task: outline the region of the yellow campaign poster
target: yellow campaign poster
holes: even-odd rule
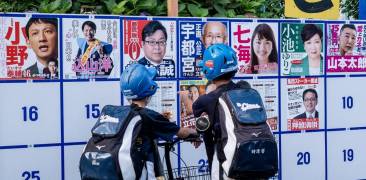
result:
[[[340,0],[285,0],[285,17],[302,18],[327,19],[330,20],[330,19],[334,19],[334,20],[339,18],[339,8]]]

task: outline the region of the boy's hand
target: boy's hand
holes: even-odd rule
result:
[[[170,121],[172,121],[173,113],[170,111],[165,111],[161,113],[163,114],[162,115]]]
[[[177,134],[178,137],[181,138],[185,138],[187,137],[191,134],[197,134],[197,131],[194,129],[190,128],[186,128],[182,127],[183,128],[180,128]]]

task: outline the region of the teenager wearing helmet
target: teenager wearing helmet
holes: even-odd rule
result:
[[[199,117],[206,114],[208,115],[211,126],[204,132],[203,137],[206,149],[206,153],[208,158],[212,179],[219,178],[221,173],[223,174],[219,164],[220,164],[225,160],[223,154],[220,141],[221,135],[219,121],[219,117],[217,113],[215,114],[219,97],[225,92],[233,89],[240,88],[240,85],[235,84],[232,79],[237,71],[237,60],[235,51],[230,46],[223,44],[216,44],[210,46],[205,50],[201,64],[203,76],[214,84],[217,88],[208,94],[202,95],[193,103],[193,112],[195,117]]]
[[[158,87],[158,86],[154,79],[157,73],[156,68],[147,68],[140,64],[133,64],[123,71],[121,78],[121,90],[123,94],[130,103],[131,109],[138,112],[142,119],[140,135],[138,135],[143,144],[142,148],[147,156],[146,167],[148,176],[147,179],[155,179],[155,176],[160,176],[156,173],[161,173],[161,169],[157,169],[156,165],[160,165],[160,159],[153,154],[154,148],[156,148],[154,141],[155,139],[160,138],[166,140],[172,140],[173,136],[176,135],[181,138],[187,137],[191,134],[196,134],[196,131],[190,128],[179,128],[175,123],[169,122],[169,120],[157,112],[147,108],[146,107],[152,95],[154,95]],[[135,177],[144,177],[142,175]]]

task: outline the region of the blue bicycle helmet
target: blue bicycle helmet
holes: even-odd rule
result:
[[[131,100],[138,100],[151,96],[156,93],[158,86],[154,79],[157,74],[157,72],[155,68],[147,68],[144,66],[140,64],[133,64],[126,68],[121,75],[120,86],[121,84],[121,90],[126,99]]]
[[[203,70],[201,70],[204,75],[208,80],[212,80],[222,75],[230,72],[237,71],[237,67],[238,61],[237,63],[236,53],[230,46],[223,44],[216,44],[209,46],[205,51],[203,56],[203,60],[201,62],[199,66],[201,66]]]

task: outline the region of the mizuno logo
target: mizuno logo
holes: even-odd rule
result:
[[[99,150],[100,150],[106,146],[104,145],[101,146],[97,145],[98,146],[94,146]]]
[[[100,123],[107,122],[113,123],[117,123],[120,121],[118,120],[120,119],[116,118],[106,115],[101,115],[99,119],[100,119]]]
[[[257,133],[254,132],[250,135],[257,137],[263,132],[259,132]]]
[[[243,103],[236,103],[238,107],[240,107],[242,111],[244,111],[252,109],[260,108],[262,107],[257,104],[253,104]]]

